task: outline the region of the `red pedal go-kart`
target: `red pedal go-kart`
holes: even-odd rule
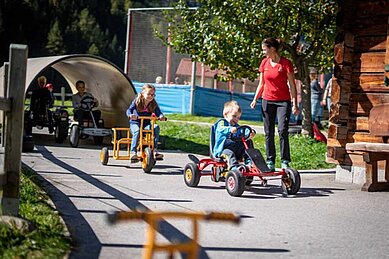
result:
[[[187,186],[192,187],[198,186],[201,176],[211,176],[211,179],[216,182],[224,180],[227,191],[231,196],[241,196],[245,190],[245,186],[250,185],[255,177],[258,177],[261,183],[266,186],[268,180],[277,179],[281,179],[281,184],[284,196],[296,194],[300,188],[301,180],[299,172],[293,168],[282,169],[279,171],[273,171],[269,169],[262,155],[258,149],[248,148],[247,141],[254,130],[250,127],[245,125],[237,127],[237,132],[232,139],[235,141],[242,141],[245,147],[245,152],[248,158],[244,164],[243,162],[238,166],[232,170],[228,170],[228,164],[223,158],[214,156],[212,152],[215,141],[215,132],[216,124],[211,127],[210,142],[210,158],[206,158],[200,160],[195,156],[189,153],[188,158],[192,161],[185,166],[184,171],[184,180]],[[203,172],[206,167],[211,166],[211,172]]]

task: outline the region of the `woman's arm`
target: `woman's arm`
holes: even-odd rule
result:
[[[292,101],[292,110],[293,114],[297,115],[299,112],[297,100],[297,91],[295,81],[295,77],[293,72],[291,73],[287,73],[287,76],[290,89]]]

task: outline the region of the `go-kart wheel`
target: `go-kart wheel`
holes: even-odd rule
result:
[[[252,184],[253,180],[253,176],[247,176],[245,179],[245,184],[246,186],[250,186]]]
[[[32,136],[23,136],[22,151],[25,152],[30,152],[34,150],[34,141]]]
[[[241,172],[239,170],[235,169],[231,171],[230,171],[227,173],[226,182],[225,181],[227,191],[231,196],[238,197],[242,195],[245,189],[245,178],[241,176]]]
[[[56,143],[64,143],[62,142],[66,139],[67,135],[67,125],[66,127],[59,125],[55,128],[55,133],[54,135]]]
[[[73,147],[77,147],[79,143],[80,135],[79,125],[75,124],[71,126],[70,134],[69,139],[70,145]]]
[[[145,148],[143,152],[142,153],[142,168],[145,173],[150,173],[155,163],[154,162],[155,160],[153,155],[153,151],[149,148]]]
[[[297,193],[299,191],[301,183],[301,180],[299,172],[296,170],[291,168],[287,168],[286,170],[285,168],[285,174],[282,178],[282,189],[284,194],[288,194],[293,195]]]
[[[97,145],[102,145],[104,137],[102,136],[93,136],[94,144]]]
[[[109,152],[107,147],[103,147],[100,153],[100,160],[102,164],[103,165],[107,165],[109,158]]]
[[[189,163],[185,166],[184,171],[184,181],[186,185],[190,187],[194,187],[198,186],[200,179],[200,171],[195,163]]]

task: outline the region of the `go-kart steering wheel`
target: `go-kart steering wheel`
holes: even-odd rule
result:
[[[82,110],[88,111],[92,109],[95,105],[94,98],[90,96],[86,96],[82,98],[80,102],[80,106]]]
[[[232,134],[231,135],[231,139],[234,141],[242,141],[242,137],[245,141],[249,140],[252,132],[255,132],[255,130],[251,128],[252,127],[246,125],[242,125],[242,126],[237,127],[237,132]]]

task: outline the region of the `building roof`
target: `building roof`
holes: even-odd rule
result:
[[[178,76],[191,76],[192,72],[192,62],[190,58],[182,58],[177,69],[176,74]],[[205,66],[205,77],[212,78],[219,73],[216,72],[218,71],[216,70],[211,70],[209,66]],[[196,76],[201,76],[201,63],[197,62],[196,63]]]

